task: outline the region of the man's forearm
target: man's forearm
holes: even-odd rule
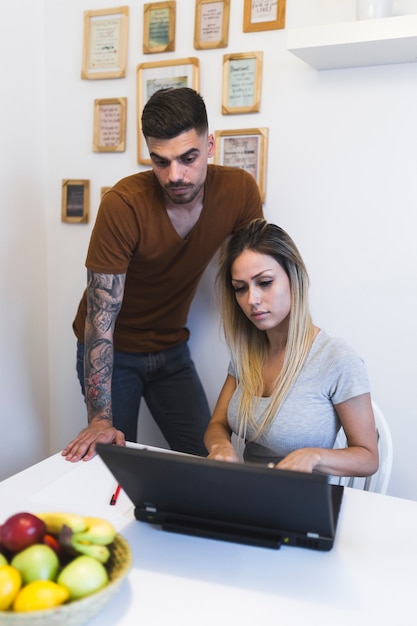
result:
[[[115,322],[120,309],[123,296],[125,275],[106,275],[94,273],[89,271],[87,289],[87,314],[85,328],[85,352],[84,361],[85,393],[89,423],[94,419],[106,420],[112,423],[111,387],[114,361],[113,334]]]
[[[99,333],[91,332],[86,323],[85,344],[84,370],[85,382],[85,395],[87,407],[88,422],[90,423],[93,419],[98,419],[112,421],[111,398],[111,384],[113,369],[113,343],[112,338],[98,337],[93,337]]]

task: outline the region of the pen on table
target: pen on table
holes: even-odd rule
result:
[[[116,489],[112,496],[110,501],[110,505],[115,505],[117,501],[121,488],[120,484],[118,484]]]

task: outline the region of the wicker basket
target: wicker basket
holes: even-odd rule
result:
[[[0,611],[0,626],[79,626],[86,623],[90,619],[109,601],[118,590],[123,580],[131,567],[132,557],[129,545],[120,535],[117,535],[111,547],[111,555],[107,565],[109,576],[109,584],[97,592],[84,598],[67,603],[51,609],[21,613],[9,611]]]

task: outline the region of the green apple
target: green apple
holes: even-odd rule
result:
[[[7,565],[8,563],[8,562],[5,556],[1,553],[0,554],[0,566],[3,565]]]
[[[35,544],[18,553],[12,558],[11,565],[20,571],[23,584],[38,580],[55,580],[59,567],[59,560],[55,551],[47,545],[41,544]]]
[[[96,559],[86,555],[82,555],[77,557],[66,566],[62,570],[57,579],[58,584],[64,586],[68,591],[70,595],[70,599],[78,599],[91,594],[106,586],[108,582],[108,574],[103,564]]]

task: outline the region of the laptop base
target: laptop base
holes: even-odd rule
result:
[[[236,524],[229,524],[212,520],[206,520],[191,516],[179,515],[165,515],[148,511],[142,508],[135,508],[135,516],[137,520],[159,525],[163,530],[176,533],[236,543],[241,543],[252,546],[279,549],[282,543],[281,535],[265,529],[260,530]]]

